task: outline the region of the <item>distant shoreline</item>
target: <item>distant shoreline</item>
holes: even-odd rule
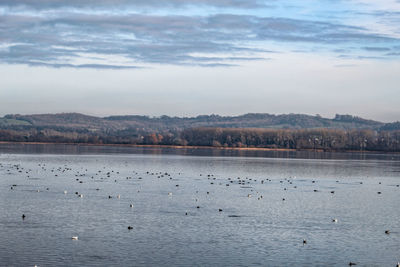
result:
[[[146,148],[162,148],[185,149],[206,149],[225,150],[248,151],[264,151],[287,152],[299,152],[303,151],[325,153],[325,152],[332,153],[368,153],[391,154],[400,154],[400,152],[390,151],[383,151],[351,150],[334,150],[312,149],[299,149],[277,148],[248,147],[228,147],[206,146],[196,146],[162,145],[149,145],[127,144],[104,144],[82,143],[68,143],[46,142],[20,142],[4,141],[0,141],[0,145],[3,144],[11,144],[34,145],[58,145],[91,146],[106,146],[123,147]]]

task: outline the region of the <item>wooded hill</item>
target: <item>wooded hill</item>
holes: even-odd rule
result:
[[[89,131],[118,131],[130,129],[135,130],[142,130],[150,132],[160,130],[181,130],[189,128],[204,127],[245,128],[262,128],[285,129],[305,129],[318,128],[341,129],[370,129],[377,130],[388,125],[381,122],[370,120],[348,115],[337,115],[332,119],[314,116],[299,114],[285,114],[279,115],[255,113],[238,116],[203,115],[195,117],[171,117],[167,116],[153,117],[135,115],[131,116],[112,116],[103,118],[99,117],[89,116],[77,113],[63,113],[59,114],[19,115],[7,115],[0,119],[0,125],[1,129],[20,128],[24,126],[39,128],[46,128],[85,129]],[[396,129],[400,129],[400,125],[397,125]]]
[[[304,149],[345,150],[400,151],[400,122],[384,123],[348,115],[337,115],[332,119],[300,114],[285,114],[281,115],[261,114],[248,114],[237,116],[206,115],[194,117],[174,117],[164,116],[158,117],[136,116],[112,116],[103,118],[74,113],[64,113],[60,114],[22,115],[7,115],[0,119],[0,141],[51,142],[74,143],[115,144],[149,144],[207,146],[283,148]]]

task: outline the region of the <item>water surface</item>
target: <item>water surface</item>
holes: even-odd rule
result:
[[[398,154],[382,154],[234,151],[199,149],[186,150],[62,145],[0,145],[0,252],[1,266],[168,266],[346,266],[350,261],[362,266],[394,266],[400,259],[400,187],[400,160]],[[71,236],[78,236],[78,240],[72,240]]]

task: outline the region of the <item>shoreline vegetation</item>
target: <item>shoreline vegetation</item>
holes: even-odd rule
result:
[[[94,136],[83,138],[66,138],[64,134],[59,134],[55,136],[47,136],[46,140],[36,140],[38,136],[24,136],[25,140],[10,135],[9,139],[19,139],[17,140],[4,140],[4,131],[0,130],[0,144],[44,145],[46,144],[94,146],[111,146],[122,147],[155,148],[192,149],[207,149],[228,150],[251,151],[286,151],[284,152],[297,151],[330,152],[361,152],[400,153],[400,131],[396,131],[379,133],[369,130],[353,130],[349,132],[340,130],[322,129],[315,129],[295,130],[306,135],[299,139],[293,139],[285,138],[281,136],[277,137],[277,134],[288,133],[293,134],[293,130],[255,129],[232,129],[210,128],[202,128],[200,129],[186,129],[180,135],[194,142],[200,143],[201,145],[190,143],[185,139],[166,139],[176,144],[167,143],[163,135],[154,133],[141,137],[142,143],[134,143],[139,139],[131,139],[133,143],[125,142],[115,142],[109,141],[109,137]],[[223,146],[219,141],[226,131],[233,131],[240,134],[234,138],[241,140],[230,146],[225,142]],[[264,142],[269,140],[269,147],[258,138],[254,139],[254,133],[266,133],[264,132],[272,133],[274,138],[264,140]],[[258,143],[258,146],[246,144],[252,142],[248,140],[253,140],[253,143]],[[233,138],[229,135],[223,137],[228,139]],[[191,134],[190,138],[184,134]],[[241,141],[247,142],[244,145]],[[333,132],[337,136],[332,136]],[[350,139],[353,143],[349,144]],[[342,143],[337,144],[338,140]],[[278,146],[280,143],[282,147]]]
[[[119,116],[100,118],[74,113],[64,113],[60,114],[26,115],[8,115],[0,119],[0,141],[6,142],[25,143],[81,144],[90,145],[118,145],[143,147],[206,148],[247,150],[284,151],[319,151],[400,152],[400,122],[385,124],[348,115],[338,115],[333,119],[327,119],[322,117],[297,114],[280,115],[260,114],[249,114],[233,117],[222,117],[217,115],[201,116],[190,118],[169,117],[165,116],[154,118],[142,116]]]

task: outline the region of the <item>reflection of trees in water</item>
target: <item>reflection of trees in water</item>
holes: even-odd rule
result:
[[[193,148],[183,147],[153,147],[149,146],[141,147],[136,146],[102,145],[68,144],[54,144],[4,143],[0,145],[0,154],[14,153],[35,154],[57,154],[61,155],[66,154],[87,154],[91,155],[112,154],[130,154],[153,155],[181,155],[194,156],[217,157],[241,157],[264,158],[311,159],[326,159],[367,160],[365,159],[374,160],[378,159],[385,160],[393,160],[397,163],[400,159],[400,154],[347,152],[346,153],[334,152],[324,152],[315,150],[292,150],[288,151],[282,150],[264,150],[238,149],[234,148],[230,149],[220,148],[198,147]]]

